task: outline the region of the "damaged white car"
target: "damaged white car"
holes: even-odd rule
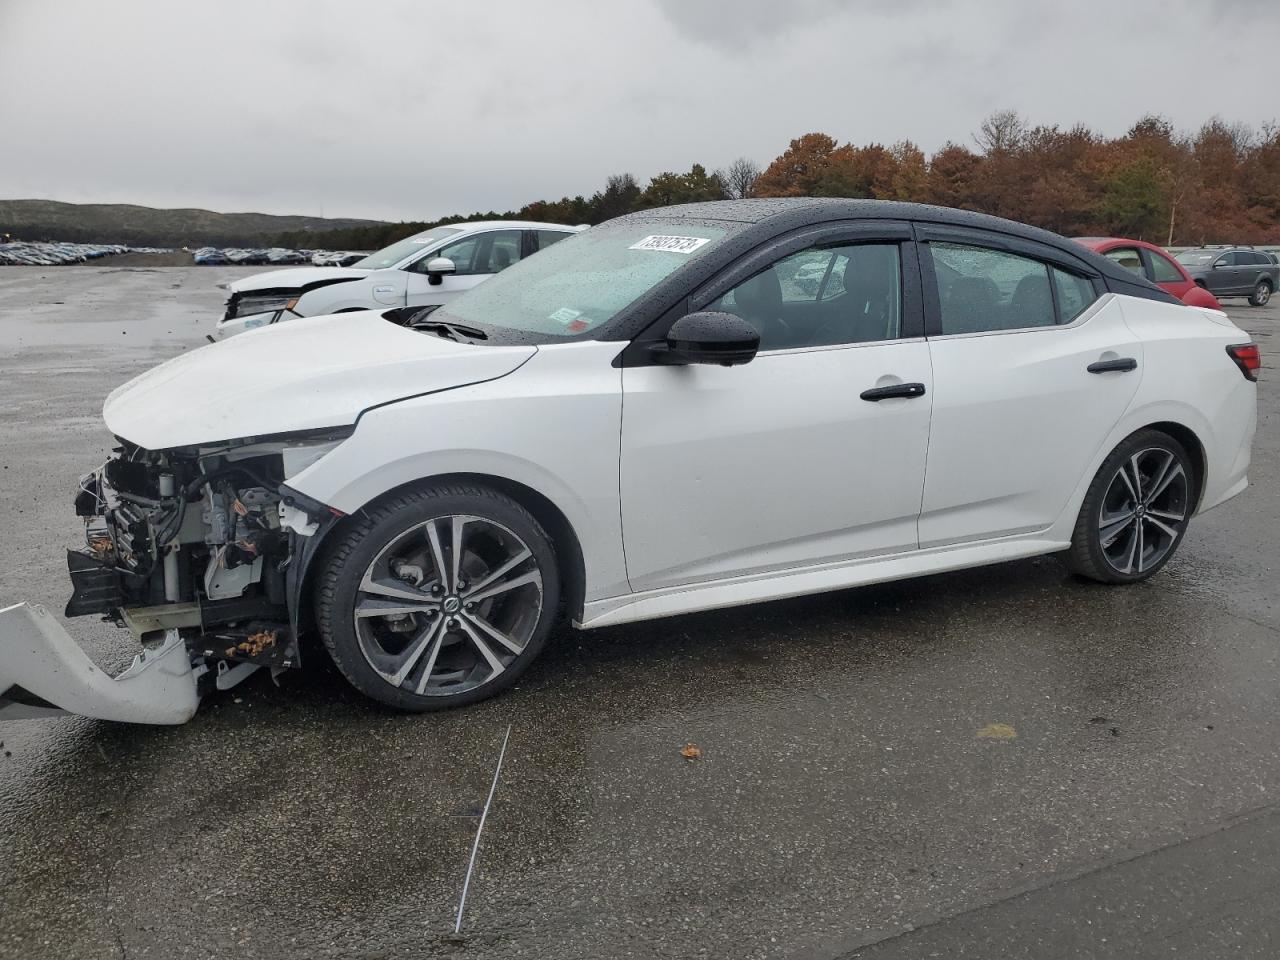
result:
[[[24,603],[0,611],[0,717],[63,710],[113,719],[175,724],[191,717],[205,688],[229,686],[257,668],[295,668],[316,636],[354,687],[396,708],[424,710],[473,702],[510,686],[536,657],[560,613],[583,629],[1056,553],[1078,574],[1109,584],[1134,583],[1156,574],[1178,550],[1193,517],[1245,490],[1255,423],[1259,348],[1221,312],[1190,308],[1113,262],[1054,234],[976,214],[892,202],[797,199],[709,203],[629,215],[564,241],[431,314],[415,307],[309,319],[271,327],[173,359],[109,395],[104,420],[121,442],[114,458],[83,480],[75,505],[86,521],[87,548],[69,556],[74,593],[66,613],[103,615],[130,628],[145,648],[132,668],[114,681],[96,668],[50,615]]]
[[[402,306],[436,308],[517,262],[586,228],[555,224],[518,221],[485,221],[436,227],[401,240],[345,266],[333,264],[291,268],[252,275],[229,283],[224,313],[209,340],[222,340],[248,330],[302,317]]]

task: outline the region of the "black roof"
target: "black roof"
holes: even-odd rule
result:
[[[678,205],[638,211],[619,220],[651,218],[715,220],[767,225],[777,232],[829,220],[868,219],[906,220],[995,232],[1051,246],[1087,263],[1104,276],[1128,285],[1136,284],[1164,293],[1117,263],[1059,234],[1018,222],[976,212],[926,204],[883,200],[807,197],[713,201]]]

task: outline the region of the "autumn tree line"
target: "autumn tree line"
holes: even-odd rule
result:
[[[483,219],[507,219],[594,224],[630,212],[678,203],[737,198],[807,196],[869,198],[929,203],[988,213],[1040,226],[1068,236],[1107,235],[1134,237],[1169,246],[1209,243],[1280,243],[1280,127],[1273,122],[1258,129],[1214,117],[1193,134],[1176,130],[1166,118],[1146,115],[1119,138],[1106,138],[1085,127],[1031,126],[1015,112],[1003,110],[985,119],[970,145],[949,142],[929,156],[911,141],[855,146],[819,132],[799,136],[763,170],[745,157],[715,172],[695,163],[688,173],[663,172],[643,186],[628,172],[608,177],[604,188],[591,195],[534,201],[515,211],[478,213],[427,223],[400,223],[315,234],[288,234],[278,239],[283,245],[372,250],[433,225]]]

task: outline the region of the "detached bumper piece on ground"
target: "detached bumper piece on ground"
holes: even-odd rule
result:
[[[163,642],[138,654],[129,668],[113,679],[96,665],[66,631],[42,606],[22,603],[0,609],[0,720],[24,719],[72,713],[105,720],[153,724],[182,724],[193,716],[198,706],[197,677],[185,643],[174,629],[165,632]]]

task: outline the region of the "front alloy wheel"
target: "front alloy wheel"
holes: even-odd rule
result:
[[[551,543],[535,519],[516,502],[487,488],[449,486],[409,494],[371,510],[367,520],[359,521],[331,554],[317,591],[317,616],[322,635],[342,673],[362,692],[401,709],[426,710],[469,703],[492,695],[513,682],[541,648],[555,613],[559,588]]]
[[[1184,535],[1193,505],[1193,472],[1185,449],[1168,435],[1154,431],[1142,431],[1123,442],[1105,461],[1088,490],[1075,530],[1068,561],[1075,572],[1106,583],[1129,583],[1149,577],[1170,559]]]

